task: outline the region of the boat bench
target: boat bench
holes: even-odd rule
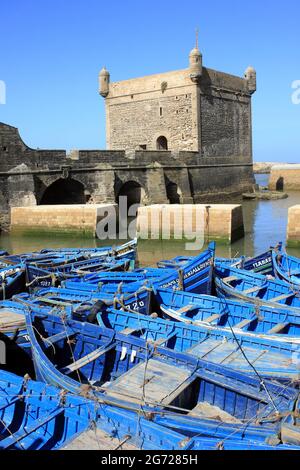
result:
[[[215,321],[220,319],[222,316],[222,314],[214,314],[209,317],[203,320],[206,323],[211,323]]]
[[[102,347],[97,349],[90,353],[85,356],[82,357],[76,361],[60,369],[60,372],[64,374],[68,375],[77,370],[94,361],[100,357],[108,352],[116,346],[115,342],[104,348]]]
[[[237,329],[242,329],[249,325],[254,321],[256,320],[256,318],[253,318],[249,319],[245,319],[234,325],[234,328]]]
[[[287,294],[283,294],[274,298],[269,299],[270,302],[278,302],[282,300],[289,299],[287,298],[292,297],[296,294],[293,292],[291,292]]]
[[[279,333],[285,329],[289,324],[288,322],[286,323],[280,323],[276,325],[272,328],[269,330],[268,330],[266,334],[271,335],[269,334],[274,334]]]
[[[244,295],[247,295],[253,293],[258,292],[266,287],[265,283],[264,285],[258,286],[253,287],[240,292]]]

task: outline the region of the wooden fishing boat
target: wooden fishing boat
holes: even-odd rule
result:
[[[130,311],[137,312],[147,315],[150,311],[151,291],[149,288],[143,286],[133,293],[124,294],[117,291],[113,295],[105,292],[99,293],[77,292],[68,289],[58,288],[53,288],[41,289],[34,295],[24,293],[14,296],[14,301],[18,304],[21,309],[28,308],[45,313],[63,313],[69,317],[82,321],[93,321],[99,311],[104,311],[110,307],[118,308]]]
[[[300,290],[300,259],[289,255],[283,250],[282,244],[279,244],[278,249],[272,251],[272,258],[274,269],[275,274],[277,278],[284,281],[295,289]]]
[[[173,269],[145,268],[122,274],[113,274],[97,273],[85,276],[80,279],[65,280],[63,286],[69,289],[91,291],[95,292],[102,291],[113,293],[122,288],[126,292],[133,292],[138,289],[144,284],[158,288],[182,289],[191,292],[210,294],[212,285],[213,264],[215,249],[215,243],[211,243],[207,250],[192,259],[186,263],[179,269]]]
[[[72,255],[82,253],[85,257],[93,255],[97,256],[112,256],[127,255],[124,257],[130,257],[129,255],[136,251],[137,243],[137,239],[133,239],[126,243],[118,246],[109,246],[90,248],[73,248],[51,249],[43,249],[39,252],[42,254],[70,254]]]
[[[293,382],[293,386],[298,386],[300,379],[298,355],[299,344],[285,343],[276,338],[257,335],[254,337],[240,330],[235,332],[218,327],[213,327],[205,324],[199,325],[172,321],[110,308],[97,314],[97,320],[100,326],[110,328],[116,331],[131,331],[134,336],[142,338],[149,342],[161,344],[172,350],[186,353],[205,360],[241,371],[251,375],[258,373],[262,377],[286,383]]]
[[[215,285],[219,296],[223,296],[247,302],[251,302],[257,305],[264,305],[276,308],[292,309],[295,314],[300,314],[300,297],[299,292],[285,282],[252,272],[223,265],[215,267]]]
[[[215,243],[211,242],[205,251],[185,263],[178,269],[174,269],[172,273],[169,273],[164,277],[157,280],[152,283],[154,288],[168,288],[176,290],[182,290],[202,294],[210,294],[212,286],[212,278],[214,261],[215,251]]]
[[[33,356],[38,378],[77,394],[84,389],[90,398],[100,403],[131,411],[140,414],[141,409],[150,416],[153,422],[188,435],[192,437],[201,435],[215,438],[265,442],[275,438],[277,443],[300,444],[298,416],[298,392],[294,389],[240,373],[228,368],[199,359],[191,355],[173,351],[158,344],[152,344],[134,336],[132,331],[117,332],[94,325],[78,322],[52,315],[47,316],[27,311],[26,316],[27,327],[33,350]]]
[[[30,345],[28,341],[24,309],[20,303],[10,300],[5,301],[0,301],[0,334],[5,335],[17,344],[23,348],[30,349]]]
[[[62,282],[62,286],[68,289],[77,291],[98,292],[105,292],[109,293],[122,292],[126,293],[133,292],[140,289],[144,285],[150,286],[152,282],[158,279],[161,279],[166,276],[172,274],[175,270],[163,270],[155,268],[146,268],[142,269],[136,269],[133,271],[103,272],[90,274],[80,277],[75,277]]]
[[[44,383],[33,381],[27,377],[22,378],[8,372],[0,371],[0,415],[1,419],[0,450],[41,450],[80,449],[83,443],[86,448],[106,449],[110,447],[113,438],[114,447],[135,450],[141,449],[154,450],[161,450],[188,449],[197,444],[181,434],[149,421],[125,410],[118,410],[104,404],[98,404],[81,396],[67,394],[62,390]]]
[[[226,264],[230,266],[255,272],[263,274],[267,274],[274,275],[272,260],[272,254],[273,250],[271,247],[269,250],[255,257],[251,258],[243,256],[236,258],[225,258],[215,257],[214,264],[217,266]],[[190,256],[178,256],[168,260],[162,260],[157,263],[159,268],[168,269],[172,268],[177,269],[181,268],[187,262],[191,261],[192,257]]]
[[[24,270],[21,265],[17,265],[12,267],[12,266],[0,269],[0,299],[10,299],[13,295],[23,291],[25,288],[25,274]]]
[[[84,276],[88,273],[96,271],[101,271],[128,270],[131,261],[126,258],[118,259],[110,259],[101,257],[87,260],[68,263],[61,265],[56,265],[47,267],[36,264],[26,264],[26,272],[27,286],[29,286],[31,290],[40,287],[59,286],[63,280],[75,278]]]
[[[256,336],[274,336],[280,341],[300,341],[300,315],[284,307],[276,308],[265,305],[255,305],[250,302],[241,302],[231,298],[200,295],[179,291],[174,291],[163,289],[159,289],[155,292],[156,302],[156,311],[160,310],[165,318],[189,324],[208,327],[210,329],[217,327],[225,331],[234,332],[241,332]]]

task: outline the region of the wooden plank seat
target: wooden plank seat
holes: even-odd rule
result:
[[[293,292],[291,292],[287,294],[283,294],[274,298],[269,299],[270,302],[280,302],[281,300],[285,300],[289,298],[294,296],[296,294]]]
[[[234,281],[238,280],[238,277],[234,276],[228,276],[230,277],[223,278],[223,282],[228,283],[230,283]]]
[[[267,334],[275,334],[279,333],[285,329],[289,324],[288,322],[286,323],[280,323],[274,326],[274,327],[267,331]]]
[[[155,346],[160,346],[166,343],[171,339],[176,336],[176,332],[173,333],[167,336],[154,341],[153,342]],[[152,342],[151,339],[150,341]]]
[[[62,340],[67,339],[74,337],[77,333],[75,333],[69,328],[65,328],[67,329],[60,332],[47,338],[43,338],[43,341],[46,346],[51,346],[58,342]]]
[[[249,325],[254,321],[256,320],[256,318],[253,318],[249,319],[245,319],[241,321],[235,325],[234,326],[235,329],[240,329],[244,328]]]
[[[178,313],[179,314],[187,312],[197,308],[197,305],[193,304],[189,304],[177,310],[175,310],[177,314]]]
[[[211,323],[215,321],[220,319],[223,316],[220,314],[214,314],[209,317],[203,320],[206,323]]]
[[[136,332],[141,331],[141,328],[131,328],[127,327],[124,329],[119,331],[119,333],[123,334],[124,335],[128,336]]]
[[[105,354],[115,347],[116,343],[111,344],[105,348],[102,347],[97,349],[90,353],[85,356],[82,357],[76,361],[60,369],[60,372],[64,374],[68,375],[77,370],[94,361],[100,357],[100,356]]]
[[[127,397],[132,401],[136,403],[144,402],[169,404],[190,384],[190,380],[193,376],[188,368],[177,366],[160,361],[156,359],[150,359],[146,362],[140,363],[115,380],[104,385],[107,396],[111,396],[123,399]]]
[[[240,292],[244,295],[247,295],[253,293],[258,292],[266,287],[266,284],[264,284],[260,286],[257,286],[247,289],[243,291]]]
[[[25,326],[26,322],[24,313],[17,313],[7,309],[2,310],[1,308],[0,313],[0,331],[15,327],[20,327]]]

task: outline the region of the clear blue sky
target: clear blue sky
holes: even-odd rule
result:
[[[300,0],[273,1],[269,0],[255,0],[244,2],[231,0],[210,2],[199,0],[174,1],[116,0],[112,1],[94,0],[2,0],[0,8],[1,25],[0,30],[0,79],[7,83],[7,105],[0,105],[0,120],[18,127],[25,142],[35,148],[105,148],[105,121],[103,101],[97,93],[99,69],[104,65],[109,69],[113,81],[186,67],[188,63],[188,54],[194,43],[194,30],[199,27],[199,43],[205,66],[241,76],[249,64],[257,68],[258,90],[253,100],[254,156],[255,161],[300,161],[300,105],[291,104],[292,82],[300,79]]]

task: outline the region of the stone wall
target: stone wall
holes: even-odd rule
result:
[[[289,208],[288,215],[287,239],[287,245],[291,247],[300,247],[300,205],[296,205]]]
[[[203,157],[229,157],[233,156],[244,157],[247,161],[251,161],[251,132],[250,130],[251,122],[249,100],[242,99],[235,96],[225,97],[210,95],[201,95],[201,145]]]
[[[97,223],[107,216],[107,211],[111,211],[116,205],[112,204],[103,204],[101,205],[63,205],[49,206],[23,207],[14,207],[11,211],[11,231],[14,233],[29,235],[46,234],[75,235],[84,236],[92,238],[96,236]]]
[[[300,164],[284,164],[282,165],[276,165],[271,168],[271,172],[270,176],[269,185],[270,190],[282,190],[286,191],[291,190],[300,190]]]
[[[161,203],[172,203],[213,202],[250,190],[254,182],[251,162],[245,156],[205,157],[198,152],[190,151],[126,151],[88,150],[74,151],[69,154],[61,150],[35,150],[26,146],[20,137],[16,128],[0,123],[0,210],[7,212],[13,206],[31,206],[41,204],[46,193],[58,181],[65,190],[73,181],[84,193],[81,197],[94,203],[115,202],[122,188],[126,183],[139,185],[143,191],[143,204]],[[69,199],[60,201],[58,203],[69,203]]]
[[[142,239],[184,239],[192,241],[196,236],[201,243],[201,234],[204,241],[208,239],[217,241],[224,244],[231,243],[244,236],[244,227],[242,205],[219,204],[207,206],[198,204],[191,205],[183,204],[181,205],[152,205],[145,207],[140,207],[138,211],[137,224],[138,236]]]
[[[136,149],[143,145],[148,150],[153,150],[157,148],[157,138],[162,135],[166,137],[169,149],[173,151],[197,151],[204,157],[234,157],[238,159],[243,158],[245,162],[252,162],[251,93],[246,79],[208,69],[203,66],[201,78],[195,82],[191,80],[190,70],[186,69],[111,83],[106,99],[107,146],[111,149]]]

